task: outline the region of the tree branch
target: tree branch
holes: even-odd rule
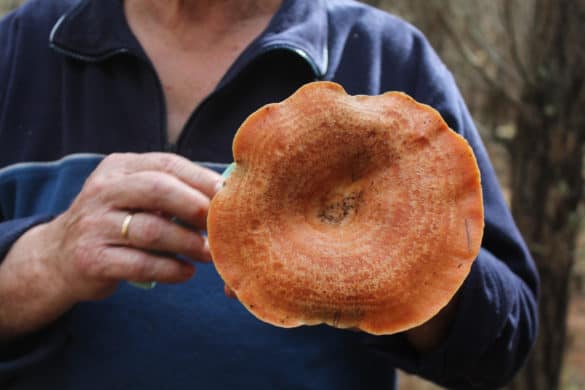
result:
[[[500,82],[488,72],[482,64],[473,53],[466,43],[462,40],[460,35],[454,30],[446,19],[444,14],[441,12],[438,18],[444,30],[446,31],[465,61],[480,75],[485,83],[492,89],[505,98],[519,110],[522,112],[526,112],[526,107],[518,97],[512,94],[506,86],[500,84]]]
[[[481,49],[483,53],[486,53],[491,63],[496,67],[497,71],[505,75],[520,85],[524,81],[522,76],[516,69],[516,72],[512,71],[508,65],[507,67],[507,62],[502,59],[502,57],[494,47],[486,42],[485,39],[482,39],[482,34],[477,27],[477,25],[472,23],[467,23],[466,26],[467,37],[470,38],[472,45]]]
[[[517,33],[513,18],[513,9],[512,9],[514,2],[509,0],[503,0],[502,17],[504,27],[509,36],[508,45],[512,61],[516,68],[518,73],[525,83],[531,84],[533,80],[522,60],[520,55],[519,46],[517,39]]]

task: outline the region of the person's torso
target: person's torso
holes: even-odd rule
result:
[[[168,151],[180,154],[194,161],[228,163],[232,161],[231,142],[238,127],[247,116],[262,105],[283,100],[303,84],[318,79],[328,79],[340,82],[352,93],[380,93],[380,53],[373,56],[360,40],[363,23],[354,32],[349,25],[329,25],[324,4],[315,6],[302,2],[287,1],[273,23],[274,32],[253,43],[235,62],[213,93],[195,108],[176,143],[167,144],[165,102],[160,82],[154,70],[130,36],[114,37],[87,30],[81,42],[96,42],[84,52],[68,45],[76,43],[76,36],[61,37],[74,24],[71,19],[85,15],[120,8],[118,1],[108,0],[104,6],[88,0],[47,29],[47,42],[33,45],[22,36],[26,47],[18,47],[13,62],[29,65],[12,67],[9,84],[3,98],[0,128],[0,168],[23,162],[48,162],[79,153],[95,153]],[[111,297],[101,302],[79,304],[61,320],[67,336],[64,348],[51,359],[15,377],[10,388],[18,389],[121,388],[214,388],[321,389],[393,388],[395,377],[390,363],[369,346],[370,336],[323,326],[281,329],[259,322],[236,301],[225,297],[222,282],[212,265],[198,265],[197,275],[188,283],[175,286],[161,285],[150,291],[142,291],[125,284]],[[99,157],[95,156],[69,172],[36,182],[66,190],[50,212],[57,212],[67,205]],[[12,195],[29,190],[15,174],[10,189]],[[408,73],[387,84],[397,89],[408,83]],[[344,12],[356,12],[354,4],[342,2]],[[123,15],[113,14],[113,23],[122,23]],[[101,46],[101,41],[116,41],[118,46]],[[277,29],[285,27],[292,31],[289,37]],[[39,59],[44,63],[32,65],[30,61]],[[66,164],[57,163],[60,173]]]

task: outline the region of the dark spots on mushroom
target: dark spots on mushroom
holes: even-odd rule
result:
[[[339,224],[351,214],[356,212],[358,208],[362,195],[361,191],[357,192],[352,192],[327,203],[319,210],[318,217],[322,222],[332,224]]]
[[[250,228],[252,231],[256,231],[261,228],[262,223],[261,221],[257,219],[254,219],[250,221]]]

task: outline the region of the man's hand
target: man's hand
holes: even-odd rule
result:
[[[78,301],[102,299],[113,293],[120,281],[156,281],[174,283],[186,281],[195,273],[193,264],[177,260],[175,255],[182,255],[192,259],[207,261],[211,258],[206,240],[200,234],[170,220],[174,217],[197,230],[205,230],[210,200],[221,185],[221,176],[176,155],[158,153],[141,154],[117,154],[106,157],[87,180],[81,191],[68,210],[50,222],[33,228],[17,240],[0,266],[0,299],[3,303],[0,309],[0,339],[38,329],[53,321]],[[134,215],[124,233],[122,227],[129,214]]]

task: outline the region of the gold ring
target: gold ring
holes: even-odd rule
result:
[[[133,213],[129,213],[124,219],[122,224],[121,231],[121,235],[124,239],[128,239],[129,232],[129,228],[134,215]]]

